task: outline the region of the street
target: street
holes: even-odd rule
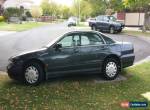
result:
[[[9,35],[11,34],[4,36],[0,36],[0,71],[5,71],[8,63],[8,59],[12,56],[16,55],[22,52],[35,49],[40,48],[43,46],[48,44],[49,43],[49,39],[50,33],[49,35],[49,30],[53,30],[57,32],[56,33],[60,30],[58,29],[67,28],[64,23],[60,23],[62,24],[52,24],[45,26],[41,27],[26,31],[16,33]],[[149,56],[150,54],[150,43],[144,40],[139,37],[134,37],[126,35],[120,34],[107,34],[107,35],[116,40],[120,41],[124,41],[131,42],[134,44],[135,49],[135,53],[136,59],[135,57],[135,62],[139,61]]]

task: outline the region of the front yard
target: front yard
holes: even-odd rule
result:
[[[38,27],[45,25],[49,24],[48,23],[40,22],[27,22],[20,24],[15,24],[13,23],[9,24],[5,22],[0,22],[0,31],[23,31],[28,30],[33,28]]]
[[[13,81],[8,78],[7,76],[3,75],[0,76],[0,110],[12,110],[10,109],[17,110],[22,109],[29,110],[33,109],[34,110],[120,110],[124,109],[120,107],[120,103],[124,101],[145,101],[147,100],[140,95],[147,92],[150,92],[150,66],[149,68],[150,63],[145,63],[140,65],[126,69],[124,71],[122,74],[126,76],[128,79],[124,81],[117,82],[97,83],[92,79],[87,78],[83,78],[79,80],[75,79],[74,80],[70,79],[58,80],[48,81],[36,87],[29,87]]]

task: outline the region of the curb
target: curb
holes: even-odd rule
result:
[[[134,64],[132,67],[139,65],[143,63],[150,62],[150,56],[149,56],[144,59],[135,63]]]

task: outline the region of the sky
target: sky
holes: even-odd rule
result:
[[[73,1],[74,0],[52,0],[55,2],[59,4],[70,6],[72,5]],[[42,0],[31,0],[37,5],[39,5],[40,4]]]

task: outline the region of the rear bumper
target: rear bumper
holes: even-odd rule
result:
[[[133,65],[134,63],[135,55],[133,54],[129,54],[127,55],[123,55],[121,58],[122,68],[125,68]]]

